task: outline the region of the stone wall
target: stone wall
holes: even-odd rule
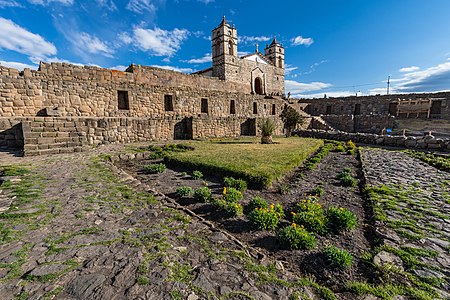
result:
[[[79,152],[94,145],[112,143],[124,143],[173,140],[178,139],[195,139],[229,137],[237,137],[241,135],[242,125],[249,119],[240,117],[211,118],[199,117],[186,118],[173,116],[145,118],[132,118],[108,117],[104,118],[92,117],[35,117],[21,118],[23,133],[23,142],[24,154],[28,156],[33,155],[52,154],[74,152]],[[282,134],[282,124],[278,123],[276,134]],[[255,132],[258,132],[257,127],[258,119],[251,119],[255,127]]]
[[[387,146],[391,146],[404,148],[423,149],[437,150],[450,152],[450,139],[443,139],[428,135],[421,137],[380,135],[365,133],[353,133],[338,131],[308,130],[299,130],[295,132],[298,136],[305,137],[343,141],[351,140],[357,143]]]
[[[24,142],[23,143],[22,125],[20,121],[12,119],[6,118],[0,118],[0,148],[15,148],[19,149],[23,148]]]
[[[321,117],[332,127],[338,130],[349,132],[377,133],[381,133],[384,128],[392,128],[394,124],[394,117],[389,115],[363,115],[365,116],[357,115],[325,115]]]
[[[439,101],[440,105],[440,113],[432,116],[438,118],[450,120],[450,92],[442,92],[438,93],[404,94],[399,94],[385,95],[338,97],[311,99],[291,99],[291,100],[305,105],[305,111],[312,115],[370,115],[396,115],[396,108],[395,104],[402,100],[430,99],[432,101]]]
[[[45,115],[44,110],[49,107],[59,116],[112,117],[127,117],[182,116],[189,117],[201,115],[201,98],[208,99],[208,115],[212,117],[230,117],[230,102],[234,99],[235,107],[235,117],[252,116],[259,117],[271,114],[271,109],[261,109],[264,105],[271,107],[274,103],[278,112],[285,101],[278,99],[266,99],[262,96],[246,94],[241,92],[242,84],[222,81],[218,79],[186,74],[149,67],[132,66],[125,72],[93,67],[84,67],[61,63],[41,63],[39,71],[32,71],[26,68],[22,73],[17,70],[0,67],[0,116],[9,117],[16,117]],[[128,98],[128,109],[118,109],[119,91],[124,91]],[[165,94],[172,96],[173,107],[172,111],[167,111],[164,101]],[[257,102],[259,108],[256,114],[253,113],[253,102]]]

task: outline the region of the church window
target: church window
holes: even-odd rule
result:
[[[230,114],[235,114],[236,112],[235,104],[235,100],[230,100]]]
[[[234,55],[234,53],[233,44],[231,40],[228,44],[229,55]]]
[[[279,67],[282,68],[283,66],[283,62],[282,57],[280,57],[278,58],[279,62]]]
[[[206,113],[207,115],[208,111],[208,99],[204,98],[202,98],[201,101],[201,113]]]
[[[164,95],[164,107],[165,111],[172,111],[174,110],[173,105],[173,96],[171,95]]]
[[[272,109],[271,113],[272,115],[276,115],[276,105],[274,104],[272,104]]]
[[[332,110],[332,106],[331,105],[327,105],[326,108],[326,114],[329,115],[331,114]]]
[[[253,104],[253,114],[258,114],[257,104],[255,101]]]
[[[118,91],[118,109],[121,110],[129,110],[129,102],[128,91]]]

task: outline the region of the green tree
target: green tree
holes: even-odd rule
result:
[[[304,120],[304,119],[300,114],[300,113],[290,106],[286,104],[280,116],[282,120],[287,131],[286,135],[289,136],[291,135],[292,131],[296,128],[297,124],[302,124]]]

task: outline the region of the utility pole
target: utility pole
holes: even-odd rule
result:
[[[390,89],[390,75],[388,76],[387,87],[387,95],[389,95]]]

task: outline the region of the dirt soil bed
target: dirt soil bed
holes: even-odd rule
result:
[[[361,166],[357,155],[349,155],[344,153],[330,152],[330,154],[320,162],[311,170],[301,167],[289,178],[277,183],[269,189],[259,190],[247,190],[241,203],[245,206],[253,196],[261,196],[270,203],[281,203],[285,209],[286,217],[281,226],[289,226],[291,219],[291,213],[294,209],[296,204],[301,201],[315,188],[320,185],[325,192],[318,200],[325,210],[330,206],[347,208],[358,216],[358,225],[355,230],[335,235],[329,234],[322,236],[316,235],[317,247],[312,250],[286,250],[281,248],[274,231],[260,231],[253,228],[245,215],[241,217],[231,217],[225,212],[217,209],[210,203],[200,203],[191,198],[181,198],[176,196],[175,192],[178,187],[189,186],[194,189],[208,185],[215,197],[221,196],[224,187],[223,178],[220,174],[204,174],[203,179],[194,179],[189,174],[194,170],[168,169],[162,174],[146,174],[143,170],[143,166],[158,161],[152,160],[141,160],[121,161],[117,162],[118,167],[122,168],[131,175],[162,193],[176,200],[179,204],[188,208],[197,214],[215,223],[232,234],[240,240],[258,249],[266,255],[277,260],[285,262],[283,266],[300,275],[312,275],[321,283],[325,284],[336,292],[343,292],[347,281],[352,280],[373,282],[373,272],[366,269],[365,264],[358,259],[365,251],[370,251],[376,238],[372,234],[371,213],[366,207],[366,201],[361,191],[362,182],[355,187],[346,187],[342,186],[337,176],[344,168],[350,168],[354,178],[361,178]],[[329,266],[321,251],[328,245],[334,245],[350,252],[354,259],[352,266],[343,272]]]

